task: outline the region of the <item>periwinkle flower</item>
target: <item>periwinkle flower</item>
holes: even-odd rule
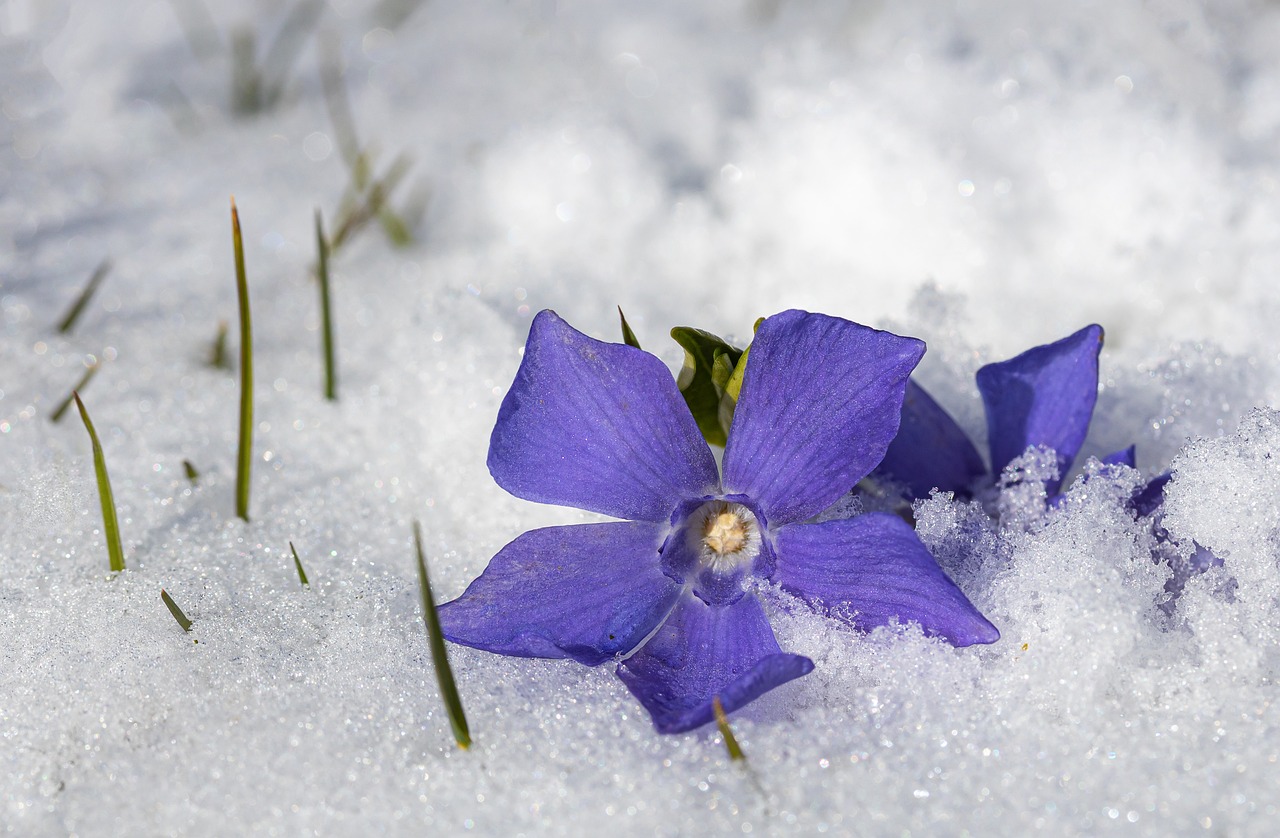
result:
[[[911,528],[895,516],[880,514],[807,524],[878,464],[897,430],[905,381],[925,350],[923,343],[828,316],[790,310],[762,321],[751,348],[720,470],[664,363],[637,348],[594,340],[576,331],[550,310],[535,317],[520,368],[498,414],[487,462],[498,485],[520,498],[593,511],[626,520],[532,530],[509,542],[459,598],[439,609],[446,637],[455,642],[507,655],[571,659],[592,666],[615,660],[617,675],[650,713],[659,732],[687,731],[712,720],[714,697],[729,711],[813,669],[809,658],[781,651],[761,602],[776,586],[868,629],[900,618],[958,645],[995,642],[999,634],[945,575]]]
[[[1030,349],[1011,359],[983,366],[975,376],[984,403],[993,472],[999,474],[1011,461],[1033,446],[1051,449],[1057,459],[1058,477],[1045,483],[1048,505],[1055,508],[1062,502],[1061,485],[1085,439],[1096,402],[1103,329],[1092,324],[1059,341]],[[964,495],[986,471],[977,449],[948,413],[912,380],[905,390],[900,430],[874,474],[902,483],[911,498],[924,497],[934,488]],[[1134,518],[1149,519],[1154,542],[1153,559],[1168,564],[1173,572],[1164,589],[1172,596],[1165,607],[1170,609],[1189,578],[1224,562],[1193,540],[1188,556],[1162,525],[1164,492],[1171,473],[1165,472],[1143,483],[1125,504]],[[1137,467],[1134,445],[1101,458],[1104,464]]]
[[[979,368],[976,379],[986,413],[992,472],[998,476],[1010,462],[1031,447],[1051,448],[1058,462],[1058,478],[1046,482],[1046,493],[1052,498],[1058,492],[1085,439],[1097,398],[1098,360],[1104,333],[1099,325],[1090,325],[1059,341],[1030,349],[1011,359]],[[970,439],[943,408],[913,380],[906,388],[900,430],[876,471],[903,484],[912,497],[925,497],[932,488],[966,494],[976,479],[987,473],[984,463]],[[1132,466],[1132,449],[1107,459],[1118,463],[1127,454]]]

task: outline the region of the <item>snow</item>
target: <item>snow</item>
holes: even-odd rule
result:
[[[1280,473],[1278,469],[1280,265],[1280,7],[1260,2],[862,3],[329,2],[317,31],[338,41],[360,142],[376,144],[379,173],[402,151],[413,163],[394,207],[431,196],[411,246],[396,249],[374,224],[333,257],[341,401],[322,400],[312,211],[332,222],[348,177],[321,91],[317,39],[308,35],[278,103],[256,115],[233,112],[227,50],[196,54],[176,15],[201,3],[16,0],[0,11],[0,756],[0,828],[13,835],[554,833],[1165,834],[1268,834],[1279,804],[1280,715],[1273,698],[1280,657]],[[797,306],[926,338],[921,381],[978,442],[986,433],[973,370],[1096,321],[1107,329],[1098,409],[1065,505],[1051,513],[1011,492],[1002,529],[975,503],[938,496],[916,505],[919,534],[1004,637],[996,646],[955,650],[906,627],[860,635],[780,594],[769,616],[783,649],[812,657],[817,669],[732,716],[749,768],[730,763],[714,729],[661,737],[610,669],[450,650],[476,745],[459,752],[440,703],[419,611],[410,520],[422,520],[437,596],[453,597],[520,531],[594,516],[521,502],[495,487],[484,465],[489,433],[534,313],[550,306],[587,333],[616,341],[619,304],[645,346],[679,368],[668,328],[685,323],[743,339],[757,316]],[[244,226],[256,332],[258,434],[250,524],[233,517],[236,378],[204,363],[218,323],[235,315],[227,197],[234,192]],[[87,437],[73,413],[56,426],[46,418],[92,357],[104,366],[83,394],[106,448],[130,569],[110,579]],[[1150,522],[1133,521],[1121,501],[1137,482],[1172,466],[1164,526],[1185,555],[1199,543],[1226,563],[1192,579],[1171,608]],[[220,40],[251,30],[261,57],[293,6],[276,1],[207,4]],[[114,267],[71,336],[52,328],[95,266],[109,256]],[[1135,442],[1141,474],[1084,463]],[[158,597],[163,586],[196,623],[184,636]],[[299,587],[288,541],[296,543],[313,585]],[[186,458],[202,472],[194,488],[182,473]]]

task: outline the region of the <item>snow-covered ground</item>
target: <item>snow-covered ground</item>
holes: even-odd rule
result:
[[[9,0],[0,19],[0,826],[14,835],[559,833],[1150,834],[1270,834],[1280,803],[1280,458],[1280,248],[1280,5],[1273,2],[656,2],[640,3],[330,0],[268,85],[255,113],[233,105],[233,44],[249,37],[259,67],[295,3]],[[1225,558],[1170,606],[1149,533],[1118,501],[1137,475],[1079,485],[1059,512],[994,531],[977,507],[936,498],[918,505],[918,531],[1004,639],[959,651],[910,629],[860,635],[801,606],[769,614],[783,649],[811,656],[817,669],[733,715],[750,767],[731,764],[714,728],[663,737],[609,668],[451,650],[476,745],[458,751],[439,699],[419,609],[410,520],[421,519],[438,597],[456,597],[501,546],[528,528],[595,517],[519,501],[495,486],[485,467],[488,436],[535,312],[551,307],[589,335],[617,340],[616,305],[674,371],[682,356],[665,332],[684,323],[743,338],[757,316],[800,306],[927,339],[920,378],[977,440],[986,434],[973,371],[1095,321],[1107,328],[1098,409],[1084,455],[1135,444],[1144,475],[1174,467],[1164,526]],[[390,203],[410,223],[414,241],[397,248],[374,222],[333,257],[341,401],[322,399],[312,216],[318,206],[331,224],[350,178],[320,82],[326,42],[340,52],[356,130],[381,175],[401,153],[412,165]],[[251,523],[233,515],[237,379],[205,363],[219,322],[236,317],[227,197],[240,205],[254,308],[258,397]],[[95,358],[104,365],[82,394],[104,440],[130,569],[110,579],[87,435],[73,412],[56,425],[47,416]],[[104,257],[114,265],[74,332],[58,335],[57,320]],[[164,587],[196,623],[185,636],[159,599]],[[296,544],[313,585],[300,589],[287,542]]]

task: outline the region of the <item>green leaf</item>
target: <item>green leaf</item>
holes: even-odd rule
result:
[[[619,305],[618,310],[620,320],[621,330],[624,342],[627,345],[639,349],[641,348],[638,339],[629,325],[620,306]]]
[[[471,746],[469,730],[448,657],[434,599],[431,590],[424,554],[420,524],[413,522],[417,564],[423,608],[430,649],[442,699],[445,705],[456,741],[459,747],[465,750]]]
[[[116,509],[113,494],[106,467],[104,452],[95,428],[79,395],[73,392],[73,397],[91,441],[94,466],[104,525],[103,529],[109,556],[109,567],[112,572],[120,572],[125,570],[125,564]]]
[[[744,352],[730,345],[720,338],[702,330],[690,327],[676,327],[671,330],[671,337],[685,349],[685,362],[677,382],[683,396],[704,437],[710,444],[724,446],[727,440],[727,427],[721,423],[720,406],[724,388],[716,384],[716,362],[721,357],[720,369],[733,370]]]
[[[184,459],[182,465],[183,463],[184,472],[187,478],[193,486],[198,485],[199,474],[195,466],[190,460]]]
[[[193,625],[193,623],[164,589],[161,589],[161,598],[169,610],[184,632],[190,632]]]

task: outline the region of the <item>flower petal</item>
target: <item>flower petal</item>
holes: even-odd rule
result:
[[[898,429],[906,380],[924,353],[924,342],[879,331],[839,318],[792,310],[768,318],[761,324],[750,347],[744,378],[724,456],[724,491],[754,498],[770,526],[806,519],[829,506],[879,464]]]
[[[905,392],[899,430],[875,473],[889,477],[905,484],[913,498],[925,498],[932,489],[965,493],[973,480],[987,472],[982,458],[969,438],[950,415],[920,386],[909,379]]]
[[[1172,472],[1165,472],[1153,478],[1144,486],[1134,493],[1130,500],[1130,507],[1139,518],[1149,516],[1161,509],[1163,505],[1165,489],[1172,476]]]
[[[641,522],[612,522],[545,528],[524,533],[502,549],[459,598],[439,607],[439,615],[445,637],[450,641],[501,654],[526,657],[569,658],[593,666],[633,649],[663,620],[682,589],[659,569],[658,552],[666,533],[666,526]]]
[[[729,606],[709,606],[695,596],[684,594],[663,627],[637,653],[618,665],[618,675],[651,715],[659,733],[677,733],[693,729],[713,720],[713,698],[719,695],[726,712],[743,706],[773,688],[808,673],[813,667],[812,661],[800,655],[782,654],[756,595],[748,594]]]
[[[996,642],[1000,632],[984,618],[940,567],[909,525],[896,516],[884,513],[871,513],[853,518],[784,527],[776,533],[778,570],[773,579],[785,589],[809,601],[852,611],[852,623],[865,631],[895,620],[918,622],[927,634],[942,636],[957,646]]]
[[[717,466],[667,368],[657,357],[631,347],[594,340],[573,329],[552,311],[543,311],[534,318],[521,367],[502,405],[491,437],[488,464],[493,477],[504,489],[524,499],[579,508],[633,520],[666,522],[681,498],[713,492],[717,485]]]
[[[1102,458],[1101,463],[1108,465],[1122,465],[1131,468],[1136,468],[1136,445],[1131,444],[1126,448],[1112,453]]]
[[[999,474],[1009,462],[1031,446],[1044,446],[1057,452],[1060,476],[1065,477],[1085,438],[1097,397],[1098,357],[1104,340],[1101,326],[1091,325],[1057,342],[1033,348],[1007,361],[987,365],[977,371],[976,380],[986,407],[993,473]],[[1061,479],[1048,487],[1049,495],[1055,494],[1062,483]]]

